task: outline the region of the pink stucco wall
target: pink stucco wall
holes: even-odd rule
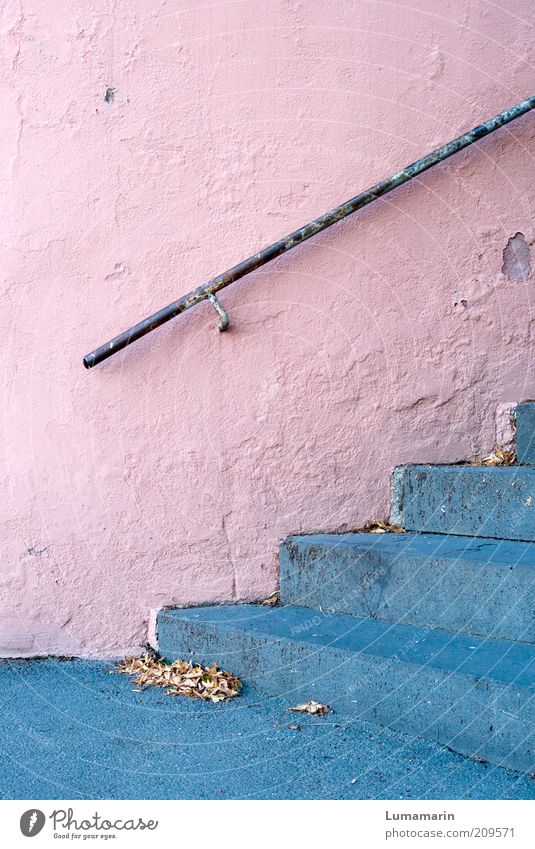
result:
[[[82,366],[82,355],[159,307],[415,158],[534,91],[533,1],[413,0],[409,3],[366,0],[219,0],[207,4],[172,0],[6,0],[1,9],[2,56],[1,99],[2,297],[0,313],[3,428],[0,481],[0,654],[118,654],[144,643],[152,611],[163,605],[265,598],[277,585],[277,543],[289,533],[350,528],[388,512],[390,469],[406,461],[453,461],[493,448],[497,407],[535,395],[533,356],[535,281],[523,256],[521,269],[502,255],[509,239],[521,232],[528,247],[535,240],[534,114],[526,117],[221,294],[233,331],[218,335],[214,311],[204,304],[89,373]]]

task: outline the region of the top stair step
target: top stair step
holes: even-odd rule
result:
[[[521,465],[535,465],[535,403],[531,402],[526,402],[517,405],[515,409],[516,425],[516,446],[517,462]]]
[[[460,465],[411,465],[394,468],[392,479],[392,521],[400,524],[407,530],[428,533],[451,534],[508,540],[535,541],[535,468],[524,466],[495,467]]]

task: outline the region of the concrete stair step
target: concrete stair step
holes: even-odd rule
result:
[[[216,663],[242,676],[248,685],[269,696],[282,696],[295,703],[313,698],[331,705],[337,712],[437,741],[461,753],[525,772],[535,771],[535,647],[528,644],[461,635],[445,631],[337,614],[328,615],[312,609],[290,606],[271,608],[252,605],[232,605],[160,611],[157,627],[160,652],[168,658],[191,658],[203,663]]]
[[[440,628],[451,631],[535,643],[535,544],[530,543],[434,534],[382,534],[358,533],[342,535],[321,534],[290,537],[280,546],[280,571],[281,599],[283,603],[338,613]]]
[[[516,427],[516,446],[517,462],[522,465],[535,465],[535,403],[531,402],[526,402],[517,405],[515,409]]]
[[[411,531],[463,535],[488,538],[530,541],[535,541],[535,469],[526,466],[488,467],[444,465],[410,465],[395,468],[392,478],[392,521]]]

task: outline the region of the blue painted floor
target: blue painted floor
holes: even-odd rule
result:
[[[370,723],[351,721],[335,714],[323,718],[287,713],[287,702],[247,693],[230,703],[211,705],[190,699],[167,696],[161,689],[135,693],[130,678],[115,673],[108,662],[43,660],[0,662],[0,777],[2,798],[27,799],[226,799],[535,799],[535,779],[466,759],[435,744],[390,731]]]

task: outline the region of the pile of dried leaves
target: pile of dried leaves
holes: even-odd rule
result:
[[[238,696],[242,683],[239,678],[219,669],[216,664],[206,668],[178,659],[168,664],[155,654],[147,652],[139,657],[130,657],[123,660],[117,667],[117,671],[134,676],[134,682],[140,690],[153,686],[165,687],[169,695],[183,695],[214,702],[224,701]]]
[[[516,458],[514,451],[508,451],[497,445],[489,456],[479,460],[472,461],[471,465],[476,466],[509,466],[515,464]]]

